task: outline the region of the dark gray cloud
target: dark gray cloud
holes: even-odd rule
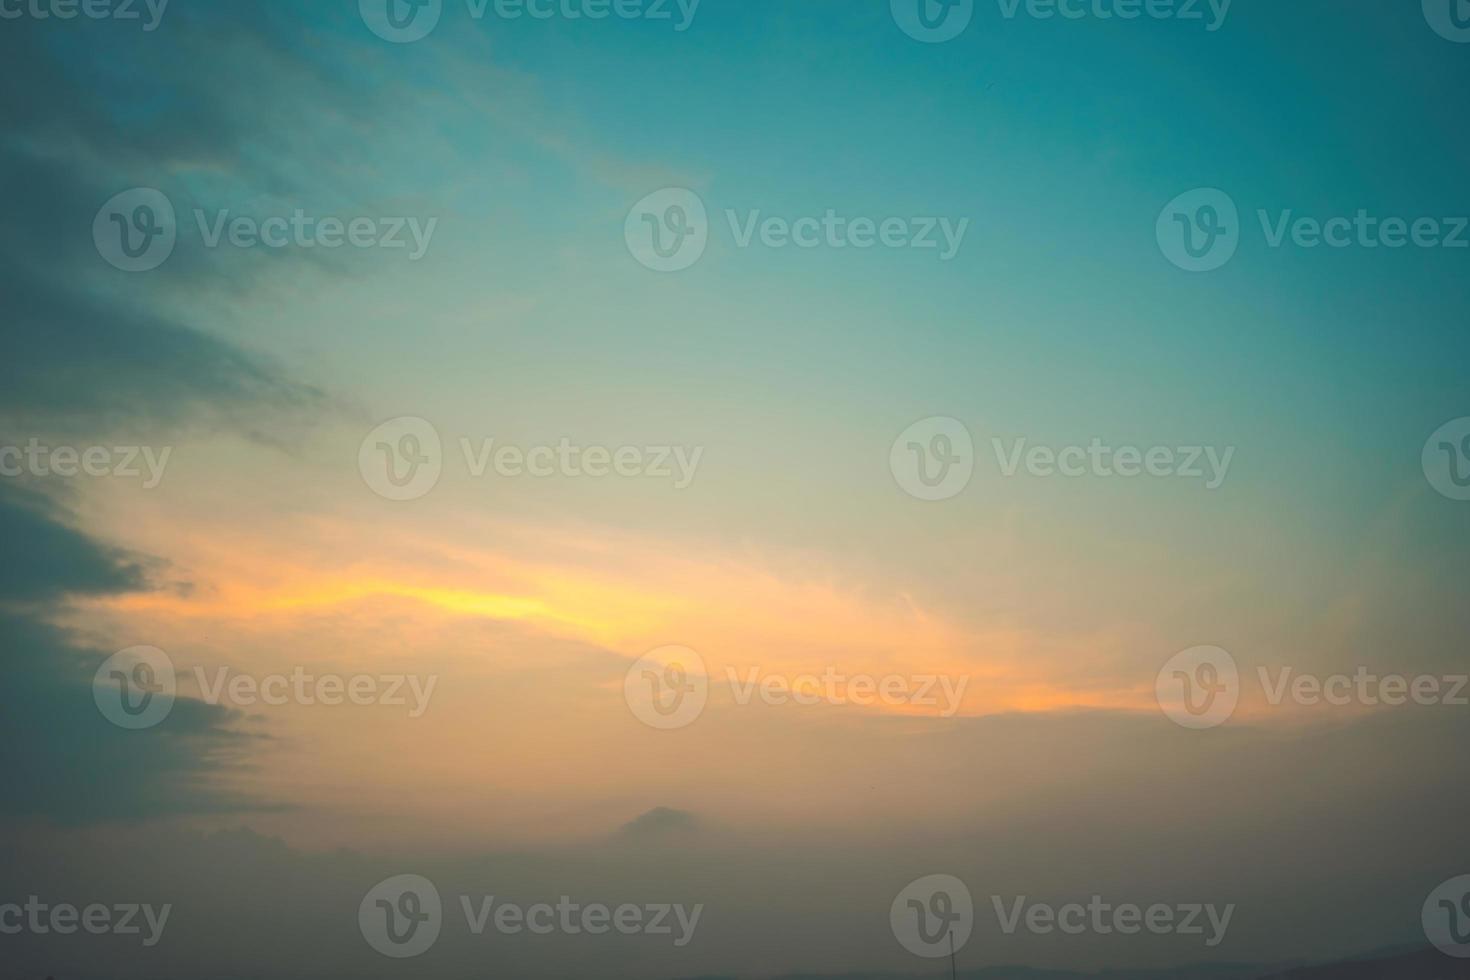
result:
[[[224,276],[193,249],[179,248],[162,274],[128,275],[106,264],[92,240],[92,222],[103,201],[130,186],[157,186],[183,203],[194,199],[179,171],[202,167],[248,186],[281,184],[277,168],[249,160],[241,148],[262,124],[270,99],[232,74],[207,71],[208,52],[115,22],[73,23],[22,18],[3,22],[0,55],[7,81],[0,89],[0,182],[7,190],[0,240],[0,445],[23,445],[28,438],[61,433],[99,440],[124,432],[137,442],[180,430],[226,432],[281,443],[280,432],[302,429],[327,405],[324,395],[269,359],[226,340],[229,331],[198,319],[206,296],[247,292],[253,281],[248,268]],[[0,768],[7,776],[0,817],[44,819],[69,824],[258,806],[218,788],[244,742],[224,709],[181,698],[157,728],[124,732],[102,717],[92,699],[92,672],[114,650],[88,649],[55,624],[57,611],[70,598],[151,589],[162,560],[123,553],[79,530],[54,487],[8,479],[0,487],[0,532],[9,558],[0,569],[0,648],[7,698],[0,720]],[[267,53],[262,26],[270,15],[232,17],[224,6],[195,12],[171,10],[167,26],[180,34],[210,34]]]
[[[202,167],[249,187],[281,180],[270,164],[247,158],[240,152],[256,120],[241,119],[229,106],[259,102],[259,94],[229,78],[235,97],[223,99],[224,76],[206,69],[196,48],[167,46],[155,35],[132,34],[106,22],[85,33],[23,18],[0,31],[0,58],[9,77],[25,78],[27,85],[5,85],[0,104],[6,134],[0,140],[0,181],[8,190],[7,220],[0,224],[0,350],[0,425],[28,431],[88,431],[189,426],[260,434],[268,422],[295,423],[323,407],[323,393],[288,376],[279,364],[227,342],[212,324],[191,321],[189,312],[209,293],[245,293],[254,279],[248,266],[223,274],[195,249],[181,246],[157,274],[128,274],[107,266],[93,243],[92,223],[101,205],[116,193],[135,186],[157,187],[184,208],[196,199],[179,172]],[[184,14],[176,30],[188,32],[191,20]],[[138,65],[152,62],[152,71],[140,74]]]
[[[147,587],[147,563],[93,541],[65,524],[65,515],[51,500],[11,487],[0,487],[0,537],[8,544],[10,559],[0,569],[0,674],[5,678],[5,705],[0,714],[0,771],[5,772],[6,792],[0,796],[0,817],[45,819],[67,824],[241,808],[254,805],[214,788],[214,780],[229,769],[244,737],[229,730],[230,712],[190,699],[179,699],[164,722],[152,729],[125,732],[105,719],[93,700],[91,682],[96,667],[112,652],[82,648],[47,620],[52,604],[72,595],[116,594]]]
[[[68,594],[96,594],[135,590],[143,586],[143,566],[135,559],[100,544],[62,523],[62,511],[53,499],[21,486],[0,487],[0,539],[5,540],[11,560],[0,564],[0,600],[52,600]]]

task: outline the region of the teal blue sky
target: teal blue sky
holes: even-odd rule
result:
[[[1465,710],[1277,710],[1253,689],[1227,728],[1199,733],[1167,720],[1159,667],[1180,650],[1216,643],[1254,669],[1464,671],[1470,508],[1424,471],[1430,433],[1470,414],[1470,131],[1464,124],[1470,45],[1438,34],[1420,1],[1235,0],[1223,22],[1012,17],[987,0],[953,40],[924,44],[901,29],[889,0],[701,0],[691,21],[477,18],[451,0],[426,38],[395,44],[372,31],[356,0],[172,0],[156,31],[123,22],[0,20],[1,93],[0,176],[12,195],[0,233],[0,449],[31,438],[172,446],[174,466],[155,494],[121,482],[0,484],[0,523],[25,551],[55,558],[0,582],[0,655],[28,710],[0,718],[5,767],[25,780],[0,815],[25,827],[6,845],[76,869],[81,893],[93,844],[131,875],[108,821],[126,817],[160,854],[222,870],[211,909],[163,976],[191,976],[200,957],[275,929],[279,892],[309,867],[325,889],[265,969],[243,948],[237,971],[300,976],[319,947],[347,977],[391,975],[353,931],[350,912],[388,861],[441,852],[487,878],[522,865],[539,889],[575,865],[612,884],[647,883],[659,848],[731,911],[693,959],[617,962],[624,975],[771,975],[795,969],[915,969],[883,918],[897,889],[929,869],[1065,897],[1103,887],[1242,901],[1236,946],[977,943],[975,962],[1082,968],[1328,959],[1422,940],[1422,897],[1451,874],[1466,807]],[[171,727],[125,742],[94,709],[90,672],[111,651],[146,641],[200,666],[441,670],[444,708],[417,727],[308,711],[242,713],[182,697]],[[684,742],[639,723],[624,678],[646,651],[685,643],[719,666],[932,670],[976,680],[959,715],[745,712],[719,700]],[[675,493],[664,480],[468,478],[458,441],[700,447],[699,477]],[[1223,481],[1001,475],[991,443],[1230,448]],[[432,223],[424,250],[209,247],[195,215],[264,217],[307,215]],[[965,232],[948,261],[934,249],[740,246],[729,219],[824,217],[942,221]],[[100,206],[128,188],[158,188],[178,213],[178,245],[158,269],[123,273],[93,234]],[[1467,248],[1272,247],[1258,217],[1352,218],[1436,219]],[[922,501],[889,456],[901,432],[931,416],[959,419],[976,443],[975,478],[951,499]],[[444,476],[426,497],[390,500],[362,460],[385,419],[428,419],[444,441]],[[708,213],[708,249],[688,269],[659,273],[624,232],[650,194],[693,192]],[[1237,252],[1213,271],[1187,272],[1157,230],[1180,195],[1213,188],[1234,203]],[[569,976],[612,955],[545,948],[512,951],[512,976]],[[475,964],[483,948],[451,940],[438,968]],[[87,976],[38,947],[27,968]],[[269,928],[236,928],[240,909],[261,910]]]
[[[730,493],[653,508],[646,519],[720,529],[743,514],[736,501],[775,471],[799,491],[764,498],[764,521],[827,546],[895,506],[879,467],[890,438],[916,417],[960,417],[980,439],[1237,444],[1229,520],[1292,530],[1298,549],[1330,567],[1338,544],[1413,498],[1405,532],[1428,546],[1464,523],[1422,480],[1418,453],[1430,431],[1464,412],[1468,249],[1268,248],[1255,212],[1447,218],[1470,213],[1463,173],[1470,151],[1457,100],[1470,51],[1433,33],[1418,7],[1235,4],[1217,31],[1193,21],[1004,18],[999,3],[979,3],[970,27],[952,42],[922,45],[901,32],[883,3],[705,3],[683,33],[669,22],[473,19],[463,3],[447,3],[435,32],[415,44],[387,44],[367,30],[351,4],[246,15],[178,7],[229,39],[216,83],[263,86],[275,105],[229,167],[178,167],[190,198],[271,214],[307,199],[318,211],[437,215],[435,246],[420,264],[349,256],[346,279],[295,286],[323,301],[241,313],[247,343],[312,363],[313,381],[362,399],[376,416],[413,412],[474,432],[488,424],[610,437],[654,429],[724,449],[710,458]],[[970,221],[961,251],[947,263],[923,251],[734,248],[724,211],[767,215],[938,216]],[[691,186],[707,203],[714,230],[708,255],[684,274],[656,276],[630,259],[620,233],[632,202],[664,186]],[[1194,187],[1220,187],[1239,205],[1244,238],[1233,262],[1210,274],[1183,273],[1160,254],[1153,223],[1167,201]],[[998,489],[991,498],[1039,509],[1049,493],[1094,529],[1103,505],[1197,526],[1200,500],[1167,488],[1117,501],[1050,488]],[[116,88],[116,113],[173,116],[200,97],[174,74]],[[208,69],[174,50],[179,75]],[[144,58],[158,34],[127,39]],[[966,501],[935,520],[973,516]],[[835,501],[814,520],[805,500]]]
[[[1215,528],[1228,551],[1248,528],[1273,528],[1321,574],[1343,562],[1357,530],[1391,521],[1398,536],[1435,554],[1465,517],[1424,482],[1418,457],[1429,432],[1464,413],[1468,249],[1269,248],[1256,213],[1428,218],[1470,215],[1467,136],[1459,107],[1470,51],[1434,33],[1418,6],[1235,3],[1217,31],[1197,21],[1005,18],[1000,2],[978,3],[969,29],[947,44],[920,44],[898,28],[885,3],[702,2],[686,31],[667,21],[472,18],[465,3],[447,2],[436,30],[415,44],[388,44],[369,31],[352,3],[241,13],[179,1],[158,33],[111,32],[119,57],[86,58],[98,36],[55,36],[122,126],[194,124],[198,143],[163,180],[197,206],[270,215],[305,203],[319,213],[415,214],[438,218],[433,247],[418,264],[394,256],[334,255],[329,275],[251,254],[201,257],[218,276],[258,275],[262,287],[209,319],[206,329],[299,365],[309,380],[374,417],[420,413],[452,431],[615,439],[651,433],[710,446],[711,486],[685,499],[608,508],[608,520],[728,533],[732,527],[825,547],[908,521],[882,466],[890,439],[916,418],[943,414],[964,420],[978,440],[1236,445],[1239,453],[1226,491],[1213,501],[1178,486],[1145,487],[1120,499],[1062,484],[992,485],[922,520],[950,528],[1007,508],[1056,518],[1086,541],[1118,513],[1171,528]],[[924,251],[734,248],[725,210],[774,216],[939,217],[969,221],[962,247],[951,262]],[[628,255],[621,228],[634,201],[668,185],[695,189],[710,210],[712,245],[696,267],[675,275],[651,274]],[[1199,186],[1223,189],[1239,207],[1243,236],[1236,258],[1215,273],[1185,273],[1163,257],[1154,220],[1174,196]],[[252,127],[250,137],[210,160],[209,128]],[[169,30],[218,39],[210,60],[167,42]],[[244,86],[268,101],[216,97]]]

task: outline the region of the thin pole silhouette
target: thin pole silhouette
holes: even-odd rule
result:
[[[951,929],[949,933],[949,937],[951,949],[951,974],[952,980],[957,980],[957,969],[955,955],[955,947],[954,943],[953,930]]]

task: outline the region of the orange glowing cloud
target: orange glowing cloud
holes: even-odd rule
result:
[[[1147,688],[1087,689],[1072,683],[1041,639],[1023,629],[966,626],[926,608],[911,595],[847,577],[807,556],[723,554],[623,532],[583,528],[562,530],[459,526],[451,538],[419,533],[356,535],[348,524],[318,519],[275,539],[293,541],[290,549],[280,549],[256,531],[179,540],[168,549],[197,588],[100,599],[93,608],[118,617],[235,629],[290,631],[303,617],[349,611],[357,622],[392,613],[409,644],[445,620],[474,619],[513,622],[550,637],[580,641],[635,659],[650,649],[675,642],[698,650],[712,673],[748,672],[794,677],[836,667],[848,675],[934,674],[968,678],[962,710],[966,714],[1100,707],[1141,709],[1149,706]],[[351,538],[353,549],[333,547]]]

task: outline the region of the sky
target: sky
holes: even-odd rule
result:
[[[10,194],[0,233],[0,526],[15,558],[0,572],[0,649],[11,696],[1,717],[0,945],[21,977],[218,977],[935,975],[948,951],[914,935],[905,896],[934,911],[932,874],[970,911],[959,966],[1181,971],[1188,963],[1285,965],[1421,945],[1470,956],[1455,934],[1465,854],[1467,560],[1470,145],[1458,96],[1470,74],[1465,4],[1062,2],[878,0],[527,1],[95,4],[71,18],[61,0],[0,0],[0,173]],[[703,910],[683,945],[658,934],[472,934],[461,897],[667,905]],[[1026,902],[1201,903],[1233,912],[1221,936],[1005,928],[997,909]],[[174,909],[158,942],[7,927],[5,902],[152,903]],[[380,934],[379,894],[392,924],[407,873],[432,882],[443,901],[439,938],[419,952]],[[1396,705],[1384,676],[1434,682]]]

